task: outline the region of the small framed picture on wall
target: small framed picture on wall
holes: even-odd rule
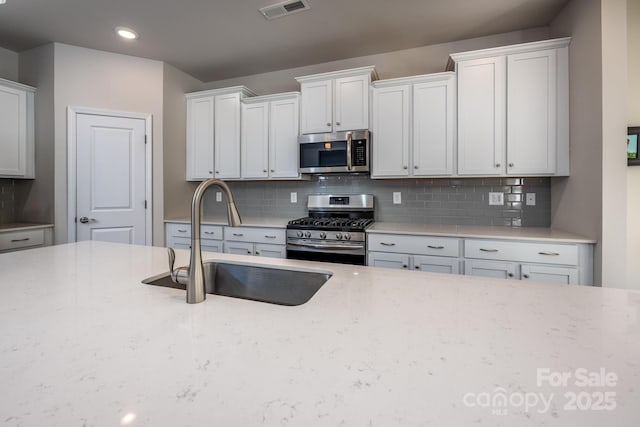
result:
[[[628,127],[627,138],[627,158],[628,166],[640,166],[639,146],[640,144],[640,127]]]

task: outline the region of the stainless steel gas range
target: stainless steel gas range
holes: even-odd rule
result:
[[[289,221],[287,228],[287,258],[361,265],[365,265],[366,257],[366,238],[365,231],[374,221],[374,196],[369,194],[359,195],[310,195],[308,199],[308,210],[309,216]]]

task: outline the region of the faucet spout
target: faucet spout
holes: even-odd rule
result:
[[[223,191],[227,199],[227,221],[230,226],[237,226],[242,224],[240,216],[235,204],[231,190],[224,181],[217,179],[208,179],[200,184],[196,189],[193,196],[191,210],[191,249],[190,260],[188,270],[188,277],[186,280],[186,299],[187,303],[199,303],[205,300],[206,294],[204,276],[204,270],[201,251],[201,231],[202,199],[206,190],[212,186],[217,186]],[[176,275],[176,281],[181,279],[180,275]]]

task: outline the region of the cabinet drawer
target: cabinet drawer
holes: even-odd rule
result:
[[[44,230],[40,229],[41,230],[31,230],[7,232],[5,233],[0,233],[0,250],[8,250],[44,245]]]
[[[473,258],[493,260],[517,261],[550,264],[577,265],[578,261],[578,249],[576,245],[535,242],[529,243],[501,241],[467,239],[465,242],[465,258]]]
[[[206,239],[202,238],[201,241],[201,251],[206,252],[223,252],[223,241],[219,240],[211,239]],[[169,236],[166,243],[168,247],[179,249],[191,249],[191,239],[187,237],[173,237]]]
[[[224,233],[224,237],[226,241],[247,242],[285,245],[285,229],[255,227],[257,228],[245,227],[225,227]]]
[[[405,253],[423,255],[432,255],[439,256],[458,257],[460,253],[459,246],[460,248],[459,239],[455,238],[424,236],[396,235],[390,234],[373,234],[369,233],[367,238],[369,251],[377,251],[397,253]]]
[[[191,223],[166,223],[166,230],[167,240],[171,237],[184,237],[191,238]],[[208,239],[223,240],[223,226],[205,225],[201,225],[201,239]]]

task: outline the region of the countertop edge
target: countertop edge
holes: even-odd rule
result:
[[[12,224],[0,225],[0,233],[18,231],[31,230],[42,229],[53,228],[55,224],[39,224],[23,223],[25,224],[17,223],[10,223]]]

